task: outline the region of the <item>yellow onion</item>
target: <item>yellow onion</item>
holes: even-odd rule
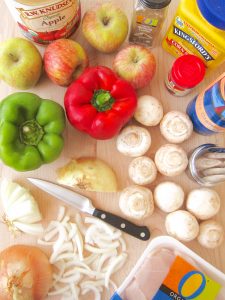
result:
[[[52,285],[52,269],[48,259],[44,252],[37,247],[21,245],[15,245],[3,250],[0,254],[0,300],[41,300],[45,299],[49,290]]]

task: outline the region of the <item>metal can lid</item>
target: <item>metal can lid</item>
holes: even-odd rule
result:
[[[192,88],[198,84],[203,80],[205,73],[205,66],[202,60],[198,57],[194,55],[187,54],[180,57],[175,61],[172,67],[171,73],[172,79],[178,86],[186,88]]]
[[[161,9],[166,7],[170,4],[171,0],[140,0],[141,3],[147,7],[153,9]]]
[[[223,0],[197,0],[197,4],[201,13],[206,20],[212,25],[220,29],[225,30],[225,17],[224,19],[225,11],[225,1]]]

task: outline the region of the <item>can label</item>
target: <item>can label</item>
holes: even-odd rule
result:
[[[9,0],[5,0],[9,8],[22,31],[25,36],[35,42],[42,43],[46,44],[56,39],[68,37],[78,26],[80,19],[80,4],[79,0],[62,0],[54,1],[52,0],[42,1],[42,4],[28,5],[26,1],[24,5],[21,0],[19,4],[17,1]]]
[[[214,82],[205,90],[197,96],[195,107],[197,117],[203,126],[212,131],[218,133],[225,132],[225,73],[224,73]]]
[[[176,57],[186,54],[193,54],[199,57],[204,61],[206,66],[211,66],[212,62],[221,56],[221,51],[212,43],[201,34],[197,29],[184,19],[181,16],[177,15],[174,20],[172,25],[166,35],[164,41],[164,45],[166,49]]]

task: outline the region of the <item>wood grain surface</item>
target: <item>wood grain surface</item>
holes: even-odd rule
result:
[[[64,165],[73,157],[77,158],[87,156],[100,158],[110,164],[117,174],[121,190],[132,183],[128,177],[128,165],[131,159],[120,154],[116,149],[115,138],[107,141],[97,141],[75,130],[68,124],[64,134],[65,140],[65,146],[61,156],[57,161],[51,164],[42,166],[40,169],[30,172],[22,173],[17,172],[1,164],[0,167],[2,177],[11,178],[29,188],[37,200],[46,221],[50,220],[56,215],[58,206],[60,202],[52,197],[32,186],[26,179],[26,177],[35,177],[55,181],[56,177],[56,170],[60,167]],[[182,98],[178,98],[171,95],[166,89],[164,85],[164,79],[173,62],[174,58],[164,51],[161,46],[161,41],[166,29],[169,25],[177,7],[179,0],[173,0],[169,8],[168,15],[158,39],[158,46],[152,50],[157,60],[157,69],[153,80],[147,87],[138,91],[138,95],[150,94],[154,96],[162,101],[165,113],[171,110],[176,110],[185,111],[189,101],[210,82],[221,74],[224,69],[224,65],[217,69],[212,71],[198,87],[194,89],[192,93]],[[124,268],[114,277],[116,283],[119,285],[130,271],[146,247],[148,242],[142,242],[125,234],[129,258]],[[225,242],[218,250],[208,250],[202,247],[195,241],[185,244],[206,260],[225,273]],[[54,85],[44,74],[35,88],[31,89],[30,92],[37,93],[40,97],[52,99],[63,105],[65,88]],[[100,208],[122,216],[118,203],[119,193],[87,193],[82,193],[87,195],[92,199],[95,206]],[[22,36],[16,24],[5,5],[4,1],[0,0],[0,7],[1,14],[0,23],[0,40],[2,41],[10,37]],[[94,49],[85,41],[80,28],[71,38],[81,43],[86,50],[90,59],[90,65],[104,65],[111,67],[115,54],[108,55],[102,54]],[[217,144],[221,146],[225,146],[225,139],[223,134],[208,137],[202,136],[194,133],[190,139],[181,145],[188,153],[196,147],[201,144],[209,142]],[[165,214],[156,209],[153,215],[138,224],[147,225],[151,229],[152,237],[166,234],[164,224]],[[32,244],[36,243],[35,239],[22,235],[16,239],[8,233],[4,224],[0,223],[0,250],[12,244],[21,243]],[[159,146],[167,143],[160,134],[158,126],[149,128],[152,138],[152,145],[147,154],[152,159]],[[216,219],[222,223],[225,229],[225,184],[221,184],[215,188],[221,197],[222,203],[221,209]],[[189,178],[186,172],[182,176],[174,177],[173,180],[182,185],[186,193],[198,185]],[[130,22],[133,4],[133,0],[112,0],[125,10]],[[0,82],[0,95],[1,99],[16,91],[8,86],[4,82]],[[93,5],[93,0],[82,0],[82,14]],[[149,186],[153,190],[157,183],[164,181],[168,178],[158,174],[157,180]],[[69,207],[69,214],[74,215],[76,211]],[[38,46],[42,54],[45,48],[44,46]],[[108,296],[104,296],[104,300],[108,300]],[[127,40],[122,46],[123,47],[127,44]]]

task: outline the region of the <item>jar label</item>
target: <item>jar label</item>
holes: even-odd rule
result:
[[[224,73],[204,91],[198,95],[195,106],[196,114],[200,122],[208,129],[214,132],[225,132],[225,126],[220,126],[225,124],[225,97],[224,93],[225,85],[225,73]]]
[[[159,21],[158,19],[146,17],[141,15],[137,15],[136,20],[137,23],[140,24],[146,25],[150,26],[155,27],[157,26]]]
[[[80,19],[80,15],[79,0],[68,0],[50,1],[46,1],[46,4],[34,5],[30,6],[21,4],[17,2],[7,0],[7,4],[12,13],[23,32],[26,37],[38,42],[42,43],[49,42],[58,38],[68,37],[67,36],[72,33]]]
[[[139,44],[151,47],[153,42],[153,39],[158,29],[160,20],[156,18],[148,17],[141,15],[137,14],[136,16],[135,23],[131,31],[130,38],[129,37],[130,42],[137,44]]]
[[[164,47],[177,57],[186,54],[193,54],[199,57],[204,60],[206,66],[210,66],[214,61],[222,55],[221,51],[195,28],[188,22],[184,19],[177,15],[174,20],[172,25],[166,35],[164,39]]]

